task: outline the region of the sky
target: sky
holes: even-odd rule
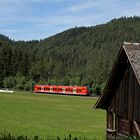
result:
[[[140,0],[0,0],[0,34],[5,35],[14,40],[34,40],[34,39],[38,40],[43,39],[61,32],[70,28],[85,26],[87,27],[102,24],[107,22],[114,18],[118,18],[124,16],[128,17],[131,16],[140,16]]]

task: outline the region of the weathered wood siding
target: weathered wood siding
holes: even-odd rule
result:
[[[126,70],[123,78],[120,83],[119,87],[116,94],[113,99],[109,108],[108,109],[109,112],[114,112],[116,115],[132,121],[133,120],[140,122],[140,91],[140,87],[132,69],[129,64]]]
[[[112,124],[112,126],[115,122],[115,127],[111,126],[110,128],[112,129],[112,128],[116,130],[116,135],[120,135],[121,134],[125,136],[133,135],[138,136],[138,134],[134,126],[133,121],[135,121],[139,124],[138,125],[140,129],[140,86],[136,78],[132,68],[129,64],[121,81],[119,87],[116,92],[117,92],[115,96],[114,96],[110,106],[109,107],[107,111],[108,112],[108,117],[107,115],[108,120],[107,124],[107,128],[109,128],[109,125]],[[111,119],[111,117],[109,117],[109,114],[113,113],[115,114],[115,120]]]

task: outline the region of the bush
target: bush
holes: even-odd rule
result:
[[[15,85],[15,81],[14,77],[11,76],[9,77],[4,78],[4,87],[7,88],[13,88]]]
[[[62,85],[66,85],[66,86],[70,85],[70,78],[68,76],[64,76],[66,77],[63,77],[62,81]]]
[[[21,73],[17,73],[15,77],[14,76],[16,83],[15,88],[18,89],[23,90],[24,88],[25,82],[26,84],[26,80],[25,75],[24,77]]]
[[[33,90],[35,83],[34,81],[30,80],[26,82],[24,86],[24,90],[30,91],[34,91]]]
[[[93,92],[98,95],[102,94],[101,93],[101,86],[98,84],[94,84],[93,88]]]
[[[97,86],[95,90],[96,94],[99,95],[101,94],[101,87],[99,86]]]
[[[47,82],[42,80],[41,80],[37,82],[37,84],[42,85],[47,84]]]
[[[4,87],[7,88],[13,88],[17,89],[22,90],[32,91],[34,87],[35,83],[35,82],[29,79],[28,81],[22,74],[18,73],[17,73],[15,77],[12,77],[12,76],[4,78]]]

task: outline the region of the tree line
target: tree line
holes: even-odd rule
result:
[[[14,41],[3,35],[0,35],[0,87],[14,88],[21,89],[30,90],[32,86],[36,83],[41,84],[69,85],[88,85],[92,82],[94,83],[93,86],[98,89],[104,87],[105,82],[109,74],[115,59],[118,51],[123,42],[140,42],[140,17],[131,17],[127,18],[123,17],[118,19],[114,19],[107,23],[101,25],[89,27],[77,27],[70,29],[51,37],[44,39],[40,40],[24,41]]]

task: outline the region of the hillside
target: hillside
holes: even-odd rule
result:
[[[13,84],[9,86],[14,86],[19,87],[14,83],[22,81],[21,85],[27,84],[26,86],[30,85],[29,81],[33,81],[41,83],[60,84],[68,85],[71,84],[86,84],[92,81],[99,85],[103,85],[110,71],[118,51],[123,42],[140,42],[140,17],[128,17],[130,18],[122,17],[124,18],[115,19],[105,24],[95,26],[91,27],[76,27],[72,29],[67,30],[63,32],[48,38],[38,41],[34,40],[25,42],[26,41],[14,41],[2,35],[0,37],[0,86],[7,86],[8,81],[7,77],[11,76],[9,81],[13,80]],[[18,80],[21,76],[23,79]]]

